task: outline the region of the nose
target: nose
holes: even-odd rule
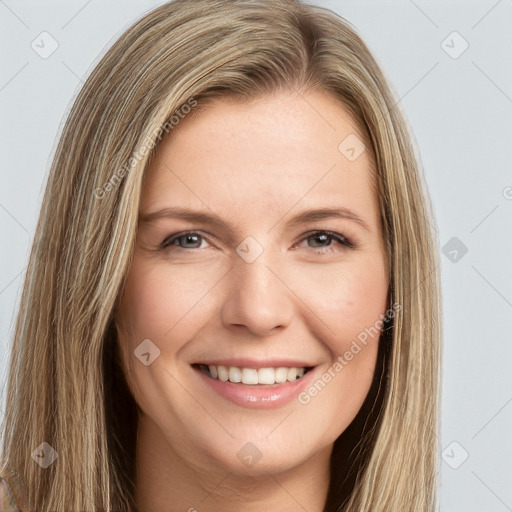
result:
[[[240,329],[244,328],[257,336],[266,336],[277,330],[282,330],[291,323],[293,316],[293,293],[288,286],[287,279],[275,264],[271,265],[264,252],[260,257],[251,263],[248,263],[241,258],[235,258],[234,266],[227,277],[229,283],[221,310],[221,316],[223,324],[226,329]]]

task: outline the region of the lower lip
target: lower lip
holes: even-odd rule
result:
[[[294,382],[287,381],[286,383],[270,385],[248,385],[240,383],[234,383],[211,378],[199,369],[194,368],[201,378],[211,389],[224,398],[241,407],[260,409],[272,409],[282,407],[298,397],[299,394],[308,386],[311,381],[316,368],[313,368],[302,377]]]

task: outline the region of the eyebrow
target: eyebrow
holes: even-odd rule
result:
[[[183,207],[168,207],[149,213],[141,213],[139,216],[139,222],[145,224],[163,218],[177,218],[192,222],[210,225],[214,227],[227,229],[232,233],[233,231],[230,227],[215,215]],[[367,222],[350,210],[342,207],[340,208],[321,208],[306,210],[295,216],[286,222],[286,226],[293,228],[305,223],[326,220],[332,218],[339,218],[351,220],[357,223],[367,231],[370,232],[371,230]]]

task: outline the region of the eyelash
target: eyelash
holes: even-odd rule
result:
[[[310,233],[304,238],[301,241],[307,240],[319,235],[327,235],[328,239],[327,241],[334,239],[336,241],[346,249],[353,249],[356,247],[344,236],[335,232],[324,230],[318,230]],[[195,231],[187,231],[185,232],[177,233],[169,236],[159,246],[160,249],[167,249],[174,244],[175,241],[187,236],[199,236],[202,240],[207,238]],[[313,252],[320,254],[335,253],[336,251],[332,250],[330,245],[323,248],[318,248]],[[199,249],[184,248],[177,246],[184,251],[194,251]]]

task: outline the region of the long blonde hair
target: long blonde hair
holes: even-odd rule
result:
[[[325,511],[364,512],[433,512],[437,505],[441,332],[437,234],[432,227],[433,215],[422,172],[405,122],[387,82],[367,47],[347,21],[326,9],[296,0],[176,0],[153,10],[129,28],[109,50],[90,75],[71,109],[54,157],[29,262],[14,334],[3,427],[2,472],[27,510],[49,512],[134,510],[137,408],[121,373],[113,313],[131,262],[144,174],[164,127],[192,99],[198,106],[218,96],[229,95],[244,100],[280,90],[325,90],[339,98],[367,136],[375,158],[375,175],[390,264],[389,302],[401,306],[381,337],[375,382],[357,418],[335,443],[331,460],[331,482]],[[45,441],[59,456],[46,470],[34,461],[31,453]],[[343,464],[351,468],[346,479],[341,479]]]

